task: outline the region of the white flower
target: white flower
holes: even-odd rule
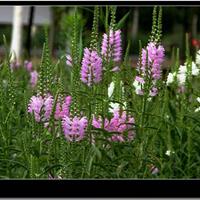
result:
[[[198,69],[196,64],[193,62],[192,63],[192,75],[195,76],[199,75],[200,70]]]
[[[196,59],[196,64],[198,64],[199,66],[200,62],[200,49],[198,52],[197,50]]]
[[[110,98],[112,96],[114,89],[115,85],[114,82],[111,82],[108,88],[108,97]]]
[[[199,98],[198,96],[196,100],[200,103],[200,96]]]
[[[184,73],[178,73],[177,78],[178,81],[180,85],[184,85],[186,81],[186,74]]]
[[[165,154],[168,156],[171,156],[169,155],[176,153],[174,151],[172,152],[169,150],[167,150]]]
[[[166,84],[168,85],[172,83],[173,83],[174,79],[176,75],[175,73],[169,73],[167,79]]]
[[[118,103],[114,103],[112,102],[108,105],[110,105],[109,110],[109,112],[114,113],[114,110],[119,110],[120,108],[120,104]]]
[[[194,112],[199,112],[200,111],[200,107],[198,108],[196,108]]]
[[[138,82],[136,79],[133,83],[134,88],[135,86],[135,91],[137,95],[142,95],[143,91],[142,93],[142,86],[143,84]]]
[[[177,76],[177,80],[179,84],[180,85],[184,85],[186,81],[187,69],[188,68],[184,65],[180,65],[179,70]]]
[[[180,65],[179,70],[179,72],[180,74],[187,73],[187,66],[183,65]]]

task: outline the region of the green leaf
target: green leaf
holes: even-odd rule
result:
[[[129,162],[125,161],[123,161],[117,168],[116,172],[118,176],[122,173],[120,172],[123,172],[124,167],[126,167],[127,166]]]
[[[121,29],[122,28],[130,13],[130,10],[129,12],[125,14],[121,20],[120,20],[116,26],[116,29]]]
[[[103,158],[102,157],[101,152],[97,146],[93,145],[92,146],[93,150],[95,154],[98,158],[99,159]]]

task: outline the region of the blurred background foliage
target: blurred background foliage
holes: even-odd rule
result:
[[[180,55],[182,59],[184,59],[185,53],[185,32],[189,33],[190,41],[193,38],[200,39],[200,20],[198,20],[200,16],[199,7],[189,7],[163,6],[163,36],[162,40],[168,57],[171,57],[172,47],[176,47],[180,48]],[[123,33],[123,42],[124,50],[127,45],[129,39],[131,43],[130,53],[133,57],[138,55],[139,47],[139,41],[140,39],[144,47],[147,43],[149,35],[151,31],[152,21],[152,13],[153,7],[147,6],[140,7],[126,6],[119,6],[117,9],[117,21],[119,21],[123,18],[121,25]],[[56,6],[58,7],[50,7],[52,15],[51,21],[49,25],[50,39],[50,44],[52,51],[54,57],[58,57],[64,53],[70,53],[71,37],[74,7]],[[84,43],[83,46],[86,46],[89,42],[89,35],[91,30],[93,13],[93,7],[78,6],[78,17],[83,39]],[[37,26],[32,34],[31,51],[32,56],[40,57],[41,53],[42,45],[44,41],[44,26]],[[4,25],[0,25],[0,35],[5,34],[9,45],[11,40],[12,25]],[[24,25],[23,34],[24,35],[23,39],[24,53],[26,50],[26,45],[28,36],[27,33],[27,25]],[[100,36],[105,32],[104,21],[100,20]],[[101,16],[105,16],[105,6],[101,6]],[[3,45],[2,37],[0,37],[0,46]]]

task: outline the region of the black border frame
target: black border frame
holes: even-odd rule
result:
[[[161,180],[146,180],[137,179],[119,180],[96,180],[93,179],[89,180],[0,180],[0,197],[44,197],[48,198],[55,197],[90,197],[94,198],[103,197],[144,197],[177,197],[181,198],[188,197],[200,197],[200,179],[178,180],[169,179]],[[156,5],[169,6],[200,6],[200,1],[167,1],[163,0],[159,1],[82,1],[19,1],[0,1],[0,6],[7,6],[22,5],[26,6],[30,5],[47,6],[62,6],[66,5],[73,6],[80,6],[87,5],[85,6],[102,5],[107,5],[109,4],[123,6],[152,6]]]
[[[122,197],[143,197],[141,198],[150,197],[183,197],[181,198],[190,197],[200,197],[200,180],[96,180],[91,180],[8,180],[0,181],[0,197],[44,197],[48,198],[57,197],[88,197],[92,198],[107,197],[117,198]]]
[[[14,0],[8,1],[3,1],[1,0],[0,2],[0,6],[2,5],[7,6],[22,5],[26,6],[27,5],[44,6],[42,5],[51,6],[62,6],[66,5],[77,6],[90,6],[99,5],[103,6],[104,5],[108,5],[129,6],[152,6],[156,5],[169,6],[200,6],[200,0],[195,1],[193,0],[190,1],[190,0],[183,1],[179,0],[178,1],[170,0],[169,1],[165,0],[156,1],[150,0],[140,0],[142,1],[134,0],[110,0],[104,1],[106,0],[96,0],[98,1],[92,0],[87,0],[89,1],[81,0],[57,0],[59,1],[53,0],[40,0],[42,1],[36,0],[29,0],[23,1],[25,0],[13,1]]]

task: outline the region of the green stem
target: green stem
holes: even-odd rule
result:
[[[92,86],[89,91],[89,96],[88,109],[89,113],[88,114],[88,125],[89,123],[88,128],[89,135],[90,139],[89,137],[90,144],[92,144],[92,135],[91,131],[92,127],[92,112],[93,108],[92,105],[93,107],[94,97],[93,99],[94,95],[94,90],[93,86]]]

